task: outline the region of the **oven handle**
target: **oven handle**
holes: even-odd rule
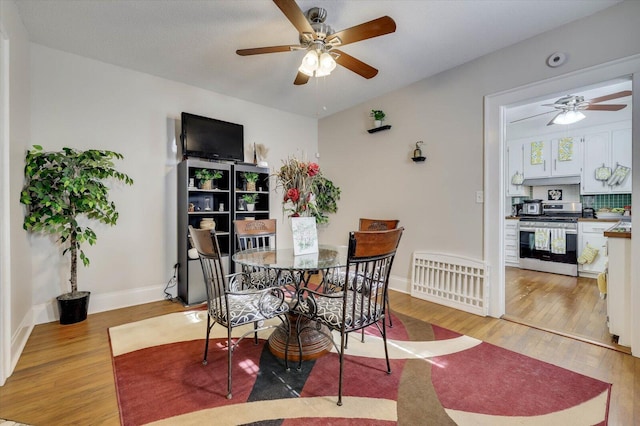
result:
[[[519,230],[521,231],[528,232],[535,232],[536,229],[547,229],[551,230],[552,229],[557,229],[555,228],[529,228],[520,226]],[[566,233],[569,234],[577,234],[577,229],[565,229]]]

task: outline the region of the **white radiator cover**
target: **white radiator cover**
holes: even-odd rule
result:
[[[483,316],[487,316],[489,309],[489,278],[488,267],[484,262],[459,256],[426,252],[416,251],[413,256],[411,287],[411,296]]]

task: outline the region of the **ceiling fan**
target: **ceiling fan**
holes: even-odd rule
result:
[[[387,15],[335,33],[329,25],[324,23],[327,13],[324,8],[314,7],[303,13],[294,0],[272,0],[299,32],[299,45],[288,45],[240,49],[235,52],[241,56],[302,50],[307,50],[294,82],[295,85],[306,84],[311,76],[319,77],[328,75],[338,64],[365,78],[369,79],[377,75],[378,70],[336,48],[338,47],[395,32],[396,28],[395,21]]]
[[[599,105],[599,103],[615,99],[626,97],[632,94],[631,90],[626,90],[595,98],[586,101],[583,96],[569,95],[560,98],[551,104],[542,104],[542,106],[553,107],[553,110],[512,121],[509,123],[514,123],[550,113],[557,113],[547,124],[547,126],[555,124],[571,124],[581,120],[586,117],[581,111],[587,110],[596,111],[618,111],[626,107],[626,104],[607,104]]]

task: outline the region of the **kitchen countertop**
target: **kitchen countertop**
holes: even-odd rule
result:
[[[614,238],[626,238],[631,239],[631,235],[632,231],[630,222],[626,222],[618,221],[615,225],[608,229],[604,232],[604,236]]]
[[[619,219],[613,218],[602,219],[592,218],[578,218],[578,221],[583,222],[606,222],[615,223],[619,222]],[[521,217],[515,216],[505,216],[506,221],[507,220],[519,220],[520,218]]]

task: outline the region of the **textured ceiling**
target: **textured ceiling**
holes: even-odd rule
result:
[[[343,46],[344,51],[378,69],[380,73],[369,81],[340,66],[327,78],[311,79],[305,87],[292,84],[304,52],[300,51],[242,57],[235,54],[236,49],[298,43],[298,33],[273,2],[268,0],[15,0],[20,14],[33,42],[50,47],[199,87],[289,112],[320,118],[337,112],[531,37],[612,6],[620,0],[553,0],[467,0],[463,1],[399,0],[360,0],[342,1],[298,0],[297,4],[304,11],[315,6],[326,8],[328,16],[326,21],[336,32],[385,15],[392,17],[398,26],[395,33]]]

